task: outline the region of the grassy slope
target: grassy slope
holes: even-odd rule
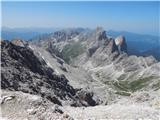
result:
[[[151,76],[149,77],[142,78],[132,81],[127,80],[125,81],[121,81],[113,83],[113,84],[117,90],[117,91],[121,91],[119,92],[118,93],[122,94],[120,93],[127,92],[134,92],[138,90],[144,89],[152,82],[156,79],[158,79],[153,76]],[[151,86],[155,89],[160,89],[160,80],[156,80],[157,82],[158,83]]]
[[[63,50],[62,51],[62,55],[64,60],[68,63],[70,63],[72,59],[76,57],[82,53],[84,52],[85,48],[80,42],[74,42],[72,43],[71,43],[65,46]]]

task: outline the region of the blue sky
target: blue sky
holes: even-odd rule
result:
[[[9,27],[46,27],[58,27],[62,28],[67,27],[85,27],[94,28],[98,26],[101,26],[107,30],[111,29],[116,30],[121,30],[140,33],[144,33],[149,34],[158,35],[160,25],[159,21],[160,13],[159,6],[160,8],[160,2],[133,2],[108,2],[106,1],[100,2],[48,2],[2,2],[2,26]]]

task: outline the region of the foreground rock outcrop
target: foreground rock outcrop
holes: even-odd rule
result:
[[[134,93],[133,95],[128,98],[124,98],[113,104],[109,105],[103,105],[92,107],[78,107],[64,106],[62,107],[55,104],[39,96],[21,92],[19,91],[16,92],[12,91],[2,91],[2,96],[0,100],[1,104],[2,111],[2,115],[0,118],[3,120],[21,120],[25,119],[30,120],[37,120],[41,119],[50,120],[72,120],[77,119],[84,120],[106,119],[104,120],[113,119],[134,119],[132,120],[141,119],[145,119],[158,120],[160,115],[160,111],[159,113],[160,107],[160,91],[154,92],[156,91],[142,92]]]
[[[64,75],[56,75],[53,69],[47,65],[47,64],[43,59],[43,58],[36,56],[34,52],[27,46],[22,46],[23,43],[19,44],[14,44],[14,42],[5,41],[1,41],[2,56],[1,63],[2,68],[1,73],[2,80],[1,83],[1,88],[6,90],[17,91],[21,91],[27,93],[39,95],[47,99],[56,104],[61,105],[66,104],[76,106],[82,106],[83,104],[79,98],[76,94],[77,89],[76,91],[70,84],[69,86],[68,81]],[[88,107],[88,102],[86,104]]]
[[[57,105],[52,102],[37,95],[34,95],[26,93],[19,91],[2,91],[1,99],[1,105],[2,113],[0,117],[1,120],[45,120],[58,120],[56,119],[63,120],[72,120],[72,118],[67,114],[63,111],[61,110],[60,106]]]

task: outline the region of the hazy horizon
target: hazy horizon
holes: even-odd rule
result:
[[[72,28],[78,27],[87,28],[96,28],[97,26],[101,26],[106,30],[127,31],[142,34],[149,34],[159,36],[159,10],[160,2],[152,2],[150,1],[140,2],[111,2],[106,1],[100,2],[52,2],[41,2],[2,2],[2,27],[17,28]]]
[[[2,26],[1,30],[3,31],[14,32],[20,32],[24,33],[25,32],[36,32],[40,34],[54,33],[56,31],[68,29],[76,29],[78,28],[94,30],[98,27],[100,27],[102,26],[98,26],[94,28],[80,27],[71,27],[73,28],[69,27],[71,28],[67,27],[66,28],[50,27],[17,27],[19,28],[15,27],[14,28]],[[117,32],[126,32],[135,34],[144,35],[148,35],[153,36],[160,37],[160,35],[158,34],[153,35],[155,34],[144,33],[134,32],[135,31],[120,30],[110,29],[106,29],[102,27],[106,32],[110,31]]]

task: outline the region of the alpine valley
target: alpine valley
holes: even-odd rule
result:
[[[113,34],[113,31],[105,31],[102,27],[98,27],[92,31],[92,29],[74,28],[58,30],[52,33],[39,35],[30,39],[28,41],[20,39],[6,40],[1,40],[1,84],[2,94],[0,99],[2,111],[2,120],[83,120],[108,120],[112,119],[129,120],[141,120],[145,119],[150,120],[158,120],[160,117],[160,62],[154,57],[150,55],[144,56],[134,54],[136,50],[128,45],[127,38],[124,34]],[[133,49],[134,51],[130,54]]]

